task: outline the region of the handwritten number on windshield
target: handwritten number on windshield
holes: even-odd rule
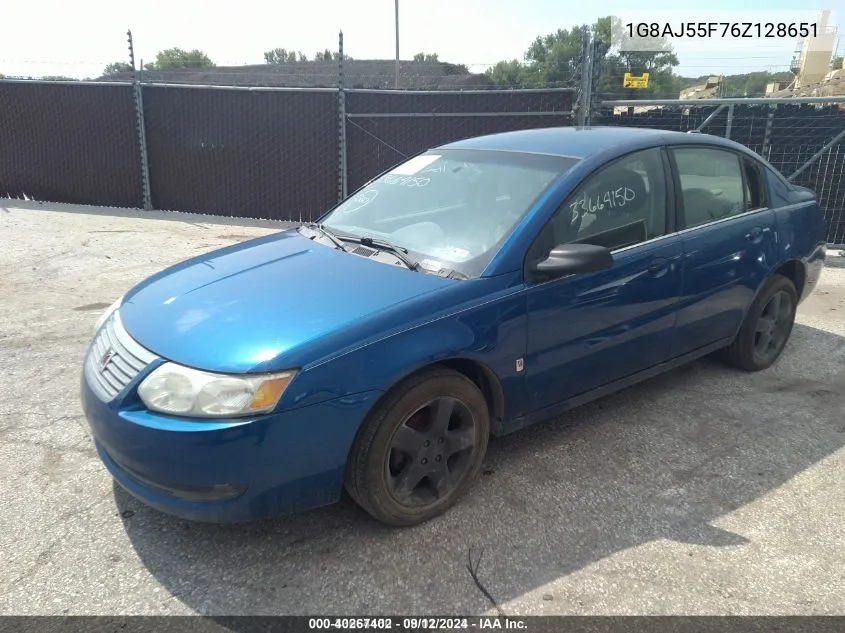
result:
[[[368,188],[351,198],[346,204],[342,212],[345,214],[351,214],[358,211],[372,202],[378,196],[378,191],[372,188]]]
[[[386,184],[404,186],[411,188],[418,187],[424,187],[430,183],[431,179],[426,177],[391,175],[387,175],[380,181]]]

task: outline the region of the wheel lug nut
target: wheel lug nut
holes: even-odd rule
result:
[[[438,444],[442,444],[444,442],[444,438],[440,437],[439,439],[438,437]]]
[[[423,444],[425,447],[429,447],[430,445],[430,441],[426,440],[425,440]]]
[[[423,465],[427,464],[427,459],[425,458],[424,457],[421,461],[421,462]]]
[[[435,458],[435,461],[440,462],[442,458],[441,455],[437,455]]]

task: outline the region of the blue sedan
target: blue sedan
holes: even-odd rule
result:
[[[82,400],[99,456],[118,483],[148,505],[184,518],[218,522],[244,521],[333,503],[345,490],[370,515],[390,525],[411,526],[441,514],[465,492],[482,465],[490,436],[509,433],[715,351],[729,364],[748,371],[764,370],[778,359],[791,333],[797,306],[816,287],[825,257],[823,218],[812,191],[792,185],[761,157],[737,143],[707,135],[622,128],[552,128],[505,133],[456,142],[419,154],[370,182],[315,222],[219,250],[175,265],[135,286],[101,317],[83,365]]]

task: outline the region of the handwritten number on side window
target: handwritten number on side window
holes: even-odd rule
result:
[[[595,214],[600,211],[622,208],[632,201],[636,198],[636,192],[625,186],[614,189],[607,190],[596,195],[588,197],[585,193],[570,204],[573,220],[588,213]]]

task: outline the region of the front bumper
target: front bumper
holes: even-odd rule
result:
[[[121,486],[145,503],[161,511],[190,520],[227,523],[248,521],[317,507],[338,501],[341,492],[347,457],[357,430],[381,392],[373,391],[335,399],[311,406],[241,420],[189,420],[151,413],[130,398],[105,403],[95,396],[83,375],[81,388],[83,408],[91,428],[96,448],[106,467]]]

